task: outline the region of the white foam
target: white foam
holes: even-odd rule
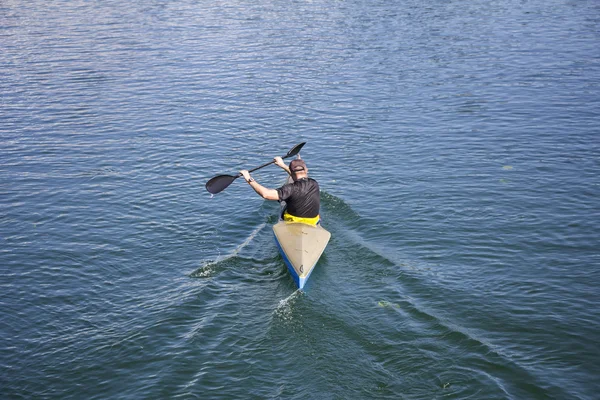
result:
[[[197,277],[210,277],[215,271],[214,266],[222,262],[237,256],[242,249],[247,246],[266,225],[266,222],[259,225],[247,238],[230,253],[223,256],[219,256],[214,261],[210,261],[206,262],[199,268],[194,271],[190,276]]]
[[[299,289],[294,291],[294,292],[284,299],[280,300],[273,314],[285,320],[291,319],[293,300],[299,296],[303,292]]]

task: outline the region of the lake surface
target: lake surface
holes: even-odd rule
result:
[[[3,399],[159,399],[597,399],[600,388],[600,7],[596,0],[404,1],[266,1],[6,1],[0,3],[0,390]],[[297,291],[278,253],[270,226],[277,220],[278,203],[262,201],[241,179],[213,198],[203,186],[211,177],[261,165],[306,140],[302,155],[321,187],[323,225],[333,236],[304,291]],[[252,174],[263,185],[277,188],[285,177],[272,165]]]

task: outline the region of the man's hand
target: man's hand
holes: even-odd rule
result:
[[[282,158],[283,157],[276,156],[278,157],[274,157],[275,164],[283,169],[289,174],[291,175],[291,173],[288,166],[285,164]]]
[[[250,181],[251,177],[249,173],[248,170],[241,170],[239,171],[247,182],[249,179]]]
[[[275,164],[280,167],[285,169],[287,167],[282,158],[283,157],[277,156],[275,157],[274,158]]]
[[[254,191],[262,197],[267,200],[279,200],[279,195],[277,190],[264,187],[257,182],[253,180],[250,175],[248,170],[239,170],[240,173],[244,178],[247,182],[252,179],[252,181],[256,183],[252,184],[252,182],[250,185]]]

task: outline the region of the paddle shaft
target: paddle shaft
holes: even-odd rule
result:
[[[274,161],[275,160],[271,161],[255,168],[248,170],[249,173],[253,172],[260,169],[272,164],[276,162]],[[241,175],[241,173],[238,173],[237,176],[240,177]],[[281,158],[285,158],[287,157],[283,157]]]
[[[275,161],[273,160],[269,162],[262,165],[249,170],[247,171],[250,173],[258,170],[275,163]],[[290,157],[294,155],[285,155],[287,156],[283,156],[282,159],[285,159]],[[238,177],[243,176],[239,172],[236,176]]]

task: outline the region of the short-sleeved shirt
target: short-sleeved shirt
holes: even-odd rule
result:
[[[319,215],[320,203],[320,192],[318,182],[311,178],[302,178],[292,183],[288,183],[277,189],[279,201],[286,201],[286,211],[293,216],[305,218],[313,218]]]

